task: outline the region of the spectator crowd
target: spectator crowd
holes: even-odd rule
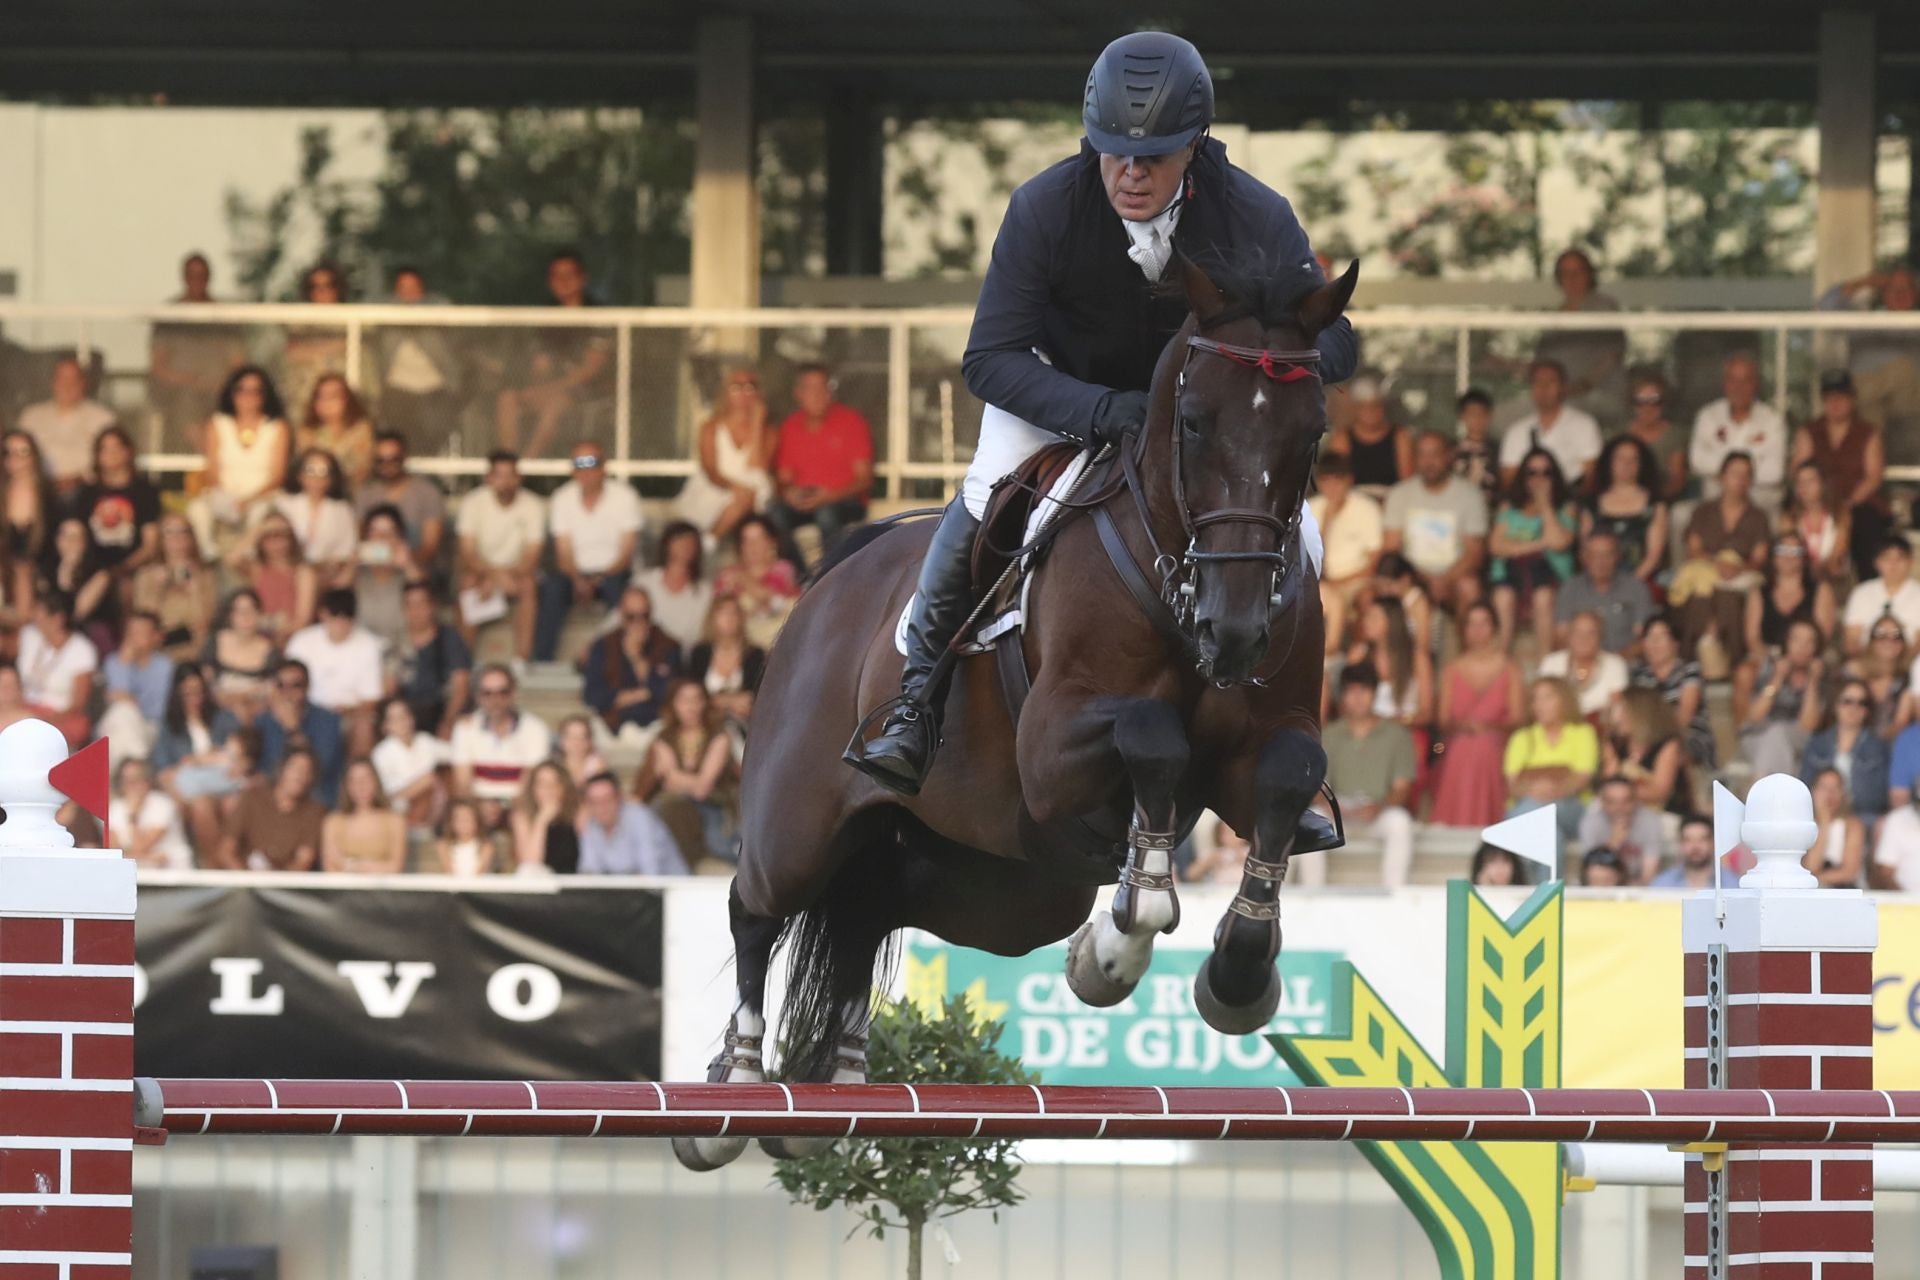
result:
[[[77,357],[57,358],[44,397],[25,406],[0,440],[6,509],[0,547],[0,725],[32,714],[58,725],[74,746],[105,736],[114,771],[113,837],[146,866],[370,872],[671,873],[726,870],[735,858],[738,766],[768,645],[800,591],[801,529],[814,526],[820,551],[865,515],[874,452],[866,419],[838,399],[829,369],[805,364],[793,376],[786,419],[772,419],[755,370],[734,368],[697,436],[698,468],[678,498],[653,517],[633,484],[609,474],[605,447],[590,439],[570,444],[566,479],[544,495],[525,482],[514,441],[537,453],[555,442],[576,399],[604,373],[608,352],[571,329],[534,351],[523,383],[499,395],[496,440],[480,484],[457,497],[412,465],[409,444],[424,416],[436,413],[443,353],[417,333],[397,344],[374,405],[343,374],[337,335],[294,331],[272,372],[231,351],[215,385],[204,348],[155,331],[154,409],[197,414],[191,431],[205,462],[180,491],[162,493]],[[556,306],[586,306],[586,271],[578,255],[563,251],[548,266]],[[303,279],[309,303],[343,299],[341,274],[322,264]],[[197,254],[184,264],[182,303],[211,300],[209,265]],[[396,301],[428,300],[420,273],[403,268],[392,277]],[[564,710],[551,723],[524,704],[542,684]],[[84,840],[90,819],[67,810]]]
[[[826,547],[864,517],[873,482],[872,432],[821,365],[802,365],[779,394],[791,410],[777,424],[756,368],[727,369],[694,439],[695,470],[669,510],[650,510],[593,439],[574,439],[565,480],[544,494],[525,480],[516,444],[535,457],[571,437],[568,414],[610,375],[610,351],[584,327],[543,338],[495,403],[495,444],[480,484],[457,497],[412,465],[409,447],[448,395],[446,354],[425,331],[390,334],[373,403],[344,376],[338,334],[291,331],[275,371],[156,336],[151,385],[155,409],[192,415],[204,465],[183,491],[161,493],[78,359],[65,358],[1,438],[0,725],[30,714],[113,747],[116,838],[145,865],[458,874],[724,871],[735,856],[738,765],[767,648],[799,593],[804,528]],[[1708,785],[1782,770],[1812,786],[1822,839],[1807,863],[1825,884],[1920,889],[1920,582],[1887,498],[1885,441],[1845,367],[1821,375],[1818,415],[1792,425],[1770,403],[1753,353],[1726,356],[1719,397],[1676,424],[1661,371],[1624,368],[1606,333],[1557,334],[1526,367],[1527,407],[1507,423],[1483,390],[1459,396],[1454,430],[1412,430],[1397,421],[1387,376],[1363,371],[1319,460],[1312,506],[1325,538],[1325,746],[1348,831],[1379,846],[1385,884],[1406,883],[1424,827],[1480,828],[1517,812],[1551,807],[1569,862],[1590,885],[1700,885],[1713,875]],[[1188,877],[1238,876],[1235,837],[1226,831],[1199,840]],[[547,268],[556,306],[589,306],[585,264],[564,251]],[[1609,308],[1577,251],[1555,268],[1570,309]],[[304,278],[308,302],[343,299],[341,274],[322,264]],[[525,705],[545,680],[569,704],[553,725]],[[207,263],[185,263],[181,303],[210,299]],[[392,274],[395,301],[432,300],[417,270]],[[1483,848],[1475,878],[1518,879],[1520,867]],[[1299,863],[1304,879],[1325,878],[1319,857]]]

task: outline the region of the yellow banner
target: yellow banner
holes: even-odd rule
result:
[[[1681,908],[1678,896],[1633,901],[1568,899],[1565,906],[1566,937],[1563,1081],[1567,1087],[1683,1087]],[[1920,1090],[1920,900],[1886,897],[1880,901],[1879,946],[1875,960],[1875,1088]]]

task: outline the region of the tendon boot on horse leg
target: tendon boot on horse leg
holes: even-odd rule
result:
[[[1279,890],[1302,817],[1318,792],[1326,772],[1326,756],[1318,741],[1298,730],[1284,730],[1263,749],[1256,773],[1258,808],[1253,841],[1245,863],[1241,886],[1215,931],[1213,952],[1201,965],[1194,982],[1195,1005],[1208,1025],[1226,1034],[1248,1034],[1262,1029],[1276,1012],[1282,989],[1275,962],[1281,949]]]
[[[766,976],[782,922],[749,914],[742,903],[736,884],[729,892],[730,925],[735,945],[738,1000],[723,1035],[721,1051],[710,1064],[706,1079],[712,1083],[757,1083],[766,1079],[762,1048],[766,1027],[765,1016]],[[670,1140],[675,1156],[684,1167],[697,1172],[711,1171],[733,1161],[746,1151],[747,1139],[740,1137],[680,1137]]]
[[[844,761],[894,792],[911,796],[920,792],[940,741],[941,706],[953,663],[952,643],[973,608],[972,547],[980,525],[957,495],[948,505],[925,553],[907,626],[901,693],[878,735],[870,742],[863,742],[864,720],[843,754]]]
[[[867,1083],[867,1047],[872,1008],[867,1001],[843,1006],[832,1062],[832,1071],[827,1082],[835,1085]],[[763,1152],[773,1159],[805,1158],[825,1152],[839,1137],[764,1138],[759,1141]]]
[[[1117,1004],[1130,994],[1150,964],[1154,935],[1173,931],[1179,919],[1171,854],[1179,836],[1175,794],[1188,765],[1189,745],[1177,710],[1163,703],[1141,700],[1128,703],[1115,720],[1114,738],[1133,786],[1134,802],[1127,856],[1109,912],[1101,912],[1076,932],[1069,946],[1067,969],[1069,986],[1084,1003],[1101,1008]]]

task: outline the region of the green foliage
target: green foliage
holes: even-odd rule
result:
[[[840,1203],[854,1211],[871,1236],[881,1238],[889,1228],[906,1229],[915,1244],[926,1223],[976,1209],[998,1210],[1021,1200],[1013,1141],[960,1139],[857,1139],[840,1142],[824,1154],[780,1162],[775,1176],[789,1195],[822,1211]],[[906,1002],[885,1006],[873,1020],[868,1047],[869,1079],[876,1083],[1033,1084],[1039,1079],[997,1048],[1002,1024],[979,1022],[964,997],[947,997],[938,1009],[926,1010]]]
[[[1557,252],[1571,245],[1586,249],[1605,275],[1766,275],[1802,270],[1812,231],[1813,178],[1801,156],[1803,122],[1769,104],[1687,103],[1669,105],[1655,121],[1627,103],[1479,102],[1414,109],[1362,105],[1348,122],[1375,133],[1420,130],[1440,133],[1444,177],[1415,176],[1397,161],[1347,160],[1339,133],[1289,178],[1292,194],[1317,244],[1339,257],[1385,255],[1404,273],[1423,276],[1488,274],[1507,269],[1545,277]],[[1542,226],[1541,191],[1550,174],[1569,174],[1593,204],[1571,235],[1547,244]],[[1362,239],[1340,224],[1344,216],[1363,207],[1381,229]]]
[[[387,272],[403,262],[421,267],[433,291],[464,302],[505,305],[545,302],[544,271],[547,255],[563,245],[585,253],[597,296],[614,303],[650,302],[656,277],[688,270],[694,130],[686,118],[628,109],[560,111],[519,109],[482,111],[400,110],[382,116],[384,163],[375,178],[350,182],[334,172],[335,144],[325,127],[303,135],[301,163],[291,185],[260,205],[230,192],[226,212],[240,246],[242,284],[257,298],[292,298],[308,261],[326,258],[342,265],[359,296],[382,296]],[[293,243],[318,245],[294,261]]]

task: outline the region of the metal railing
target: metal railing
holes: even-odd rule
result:
[[[136,432],[147,468],[162,473],[195,471],[202,463],[179,412],[169,418],[148,393],[155,337],[217,339],[297,389],[321,372],[338,371],[368,396],[378,422],[387,388],[386,350],[408,338],[429,335],[460,363],[461,402],[445,430],[414,443],[419,470],[448,477],[477,476],[491,447],[496,404],[532,351],[580,330],[611,346],[611,372],[579,422],[565,425],[560,439],[594,434],[607,445],[615,474],[665,482],[692,473],[695,432],[718,396],[724,370],[744,361],[771,378],[803,362],[822,359],[838,370],[841,396],[875,424],[876,473],[893,499],[952,483],[965,471],[981,407],[966,389],[958,367],[972,313],[968,308],[857,309],[509,308],[456,306],[226,304],[126,307],[0,304],[0,328],[16,361],[0,364],[0,418],[45,394],[33,362],[52,350],[99,354],[109,398]],[[1416,425],[1449,426],[1454,397],[1471,385],[1487,386],[1500,404],[1499,425],[1523,412],[1524,364],[1546,335],[1618,334],[1627,365],[1660,367],[1675,387],[1671,417],[1683,426],[1699,404],[1718,395],[1719,359],[1735,348],[1756,353],[1769,398],[1795,422],[1815,410],[1818,372],[1868,348],[1912,347],[1893,382],[1911,415],[1888,413],[1892,479],[1920,481],[1920,313],[1815,312],[1518,312],[1461,308],[1380,308],[1353,312],[1366,363],[1386,370],[1399,415]],[[528,457],[530,475],[564,475],[563,457]],[[785,404],[784,387],[769,386],[771,403]]]

